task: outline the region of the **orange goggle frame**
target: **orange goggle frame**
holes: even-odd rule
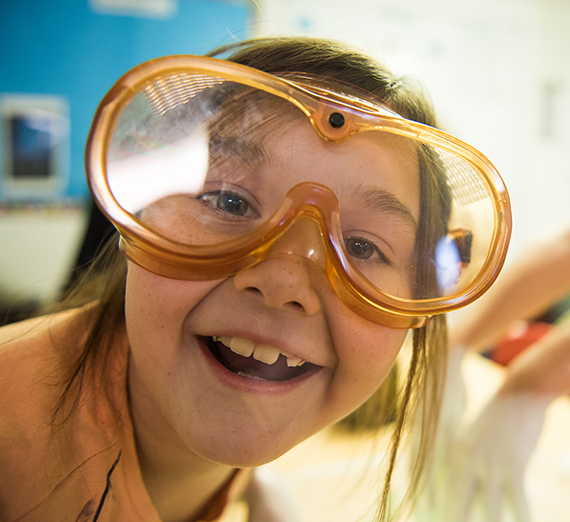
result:
[[[367,319],[396,328],[420,327],[432,316],[457,309],[475,300],[487,290],[496,278],[504,262],[511,231],[511,215],[508,193],[500,176],[486,157],[474,148],[439,130],[404,118],[379,103],[328,86],[322,80],[296,76],[295,80],[268,74],[249,67],[218,59],[182,55],[164,57],[141,64],[121,77],[99,104],[87,142],[86,165],[89,185],[95,200],[121,234],[120,248],[127,258],[152,272],[171,278],[194,280],[206,280],[227,277],[264,260],[272,246],[302,215],[318,222],[327,254],[326,273],[337,295],[349,308]],[[330,143],[342,142],[353,135],[368,131],[380,131],[410,139],[435,150],[469,168],[451,168],[448,183],[457,201],[463,192],[480,193],[487,203],[493,224],[475,272],[457,292],[425,299],[396,297],[373,285],[347,262],[338,228],[338,202],[331,190],[322,184],[304,182],[293,188],[273,215],[247,237],[212,245],[189,245],[174,241],[150,229],[138,217],[122,207],[110,188],[107,169],[107,158],[117,123],[122,113],[135,96],[142,93],[155,111],[166,112],[192,100],[197,88],[197,78],[204,89],[225,82],[233,82],[271,94],[289,102],[306,115],[318,136]],[[462,248],[462,261],[470,256],[472,232],[459,227],[450,232],[453,242]],[[333,121],[339,114],[343,116],[340,126]]]

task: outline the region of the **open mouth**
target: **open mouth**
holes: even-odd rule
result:
[[[320,367],[270,346],[256,345],[248,340],[235,337],[221,337],[213,336],[201,338],[215,358],[227,369],[239,375],[252,379],[271,381],[288,381]]]

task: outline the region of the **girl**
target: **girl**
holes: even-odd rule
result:
[[[423,448],[429,447],[445,354],[443,313],[473,301],[490,286],[503,262],[510,233],[509,201],[499,175],[479,152],[436,129],[430,106],[420,94],[370,58],[338,44],[322,40],[289,38],[248,41],[215,53],[232,53],[228,59],[174,55],[145,63],[124,75],[104,98],[96,114],[86,152],[89,183],[95,199],[118,230],[120,255],[114,241],[91,275],[62,306],[68,310],[2,329],[2,369],[0,514],[5,521],[65,520],[178,521],[215,520],[251,479],[251,469],[275,459],[306,438],[350,413],[374,393],[390,370],[409,329],[413,328],[413,349],[395,428],[379,518],[385,518],[391,473],[414,393],[425,400]],[[253,502],[249,519],[254,521],[259,503]],[[260,492],[254,473],[251,487]]]

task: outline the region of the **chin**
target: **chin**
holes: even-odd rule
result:
[[[258,467],[269,463],[277,459],[293,448],[295,444],[284,445],[278,448],[275,441],[270,441],[266,444],[261,441],[255,441],[249,440],[243,443],[234,439],[231,443],[216,447],[205,448],[201,456],[216,463],[232,467],[243,468]]]

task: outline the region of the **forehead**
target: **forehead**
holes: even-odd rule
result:
[[[333,190],[341,202],[379,191],[394,197],[408,208],[417,222],[419,214],[419,163],[416,145],[410,140],[380,131],[369,131],[354,135],[341,142],[328,142],[318,136],[307,118],[302,115],[290,118],[272,118],[272,122],[256,126],[255,132],[246,132],[230,138],[235,154],[247,159],[248,165],[267,182],[273,183],[278,193],[280,184],[290,187],[302,182],[309,181],[324,184]]]

